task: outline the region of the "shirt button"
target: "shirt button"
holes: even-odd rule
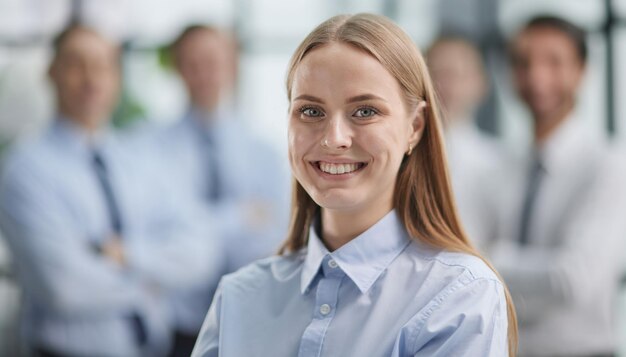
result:
[[[335,260],[332,259],[328,261],[328,264],[330,268],[337,268],[338,265]]]
[[[320,306],[320,313],[325,316],[329,314],[331,310],[331,308],[328,304],[324,304]]]

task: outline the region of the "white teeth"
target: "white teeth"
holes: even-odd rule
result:
[[[362,165],[358,163],[344,164],[335,164],[319,162],[319,166],[321,171],[334,175],[338,175],[343,174],[350,173],[357,170]]]

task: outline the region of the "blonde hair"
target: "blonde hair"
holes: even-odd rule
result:
[[[399,82],[409,107],[415,108],[421,100],[426,101],[424,133],[416,149],[403,160],[398,173],[394,195],[393,205],[410,236],[437,248],[470,254],[481,258],[495,271],[491,264],[481,257],[469,241],[458,218],[449,180],[441,131],[440,114],[434,88],[422,55],[407,34],[389,19],[381,16],[369,14],[335,16],[322,23],[309,34],[296,50],[290,62],[286,82],[288,99],[291,100],[292,83],[297,66],[308,53],[315,48],[333,42],[340,42],[354,46],[368,53],[378,60]],[[295,252],[306,246],[310,224],[320,208],[294,178],[290,227],[287,239],[280,249],[280,254]],[[515,356],[517,348],[517,326],[515,310],[509,293],[505,286],[508,314],[508,334],[509,356]]]

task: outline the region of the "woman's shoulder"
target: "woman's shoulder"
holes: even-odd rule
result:
[[[431,271],[437,273],[438,278],[445,277],[452,279],[459,279],[467,283],[477,280],[489,280],[494,282],[498,285],[502,285],[502,283],[492,268],[480,257],[467,253],[450,251],[431,247],[421,242],[413,241],[407,249],[407,256],[412,260],[421,265],[426,265],[430,267]]]
[[[503,356],[507,354],[507,341],[508,319],[506,298],[503,284],[492,269],[479,257],[465,253],[459,253],[426,247],[423,243],[417,242],[409,245],[406,256],[416,268],[417,272],[422,278],[414,279],[419,282],[421,293],[417,311],[403,326],[397,339],[400,349],[413,352],[424,351],[431,355],[444,355]]]

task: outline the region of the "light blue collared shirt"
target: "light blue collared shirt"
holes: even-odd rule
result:
[[[223,274],[231,272],[258,259],[274,255],[287,234],[290,185],[290,176],[283,160],[266,145],[254,137],[231,113],[215,112],[212,118],[204,118],[205,114],[193,108],[180,120],[157,133],[158,153],[165,162],[164,169],[179,188],[187,189],[202,205],[200,214],[211,219],[212,225],[222,244],[225,263],[219,273]],[[177,327],[180,331],[190,334],[198,334],[221,275],[192,289],[178,293],[172,299]],[[215,173],[211,172],[214,167],[218,169],[220,193],[221,199],[212,202],[208,200],[207,190]],[[211,144],[207,143],[206,137],[211,137]],[[209,160],[215,160],[214,164],[209,166]],[[262,209],[262,214],[258,215],[258,209]]]
[[[29,345],[72,356],[158,356],[166,354],[171,330],[171,313],[166,297],[172,291],[186,288],[203,280],[221,264],[215,243],[202,221],[187,211],[188,205],[183,196],[173,194],[155,173],[153,166],[139,148],[129,144],[106,130],[92,140],[81,130],[65,119],[57,119],[41,137],[18,145],[11,152],[4,167],[0,188],[0,224],[11,249],[24,295],[23,310],[23,329]],[[104,194],[92,166],[92,148],[97,148],[106,162],[108,174],[124,224],[122,239],[128,267],[123,268],[94,251],[93,247],[110,238],[113,234]],[[138,313],[147,327],[149,340],[146,348],[138,348],[128,315]]]
[[[328,251],[314,229],[310,230],[308,248],[291,256],[278,256],[259,261],[223,278],[191,357],[234,356],[446,356],[507,356],[507,311],[503,285],[483,261],[470,255],[436,250],[409,238],[396,213],[392,211],[368,230],[334,252]]]

